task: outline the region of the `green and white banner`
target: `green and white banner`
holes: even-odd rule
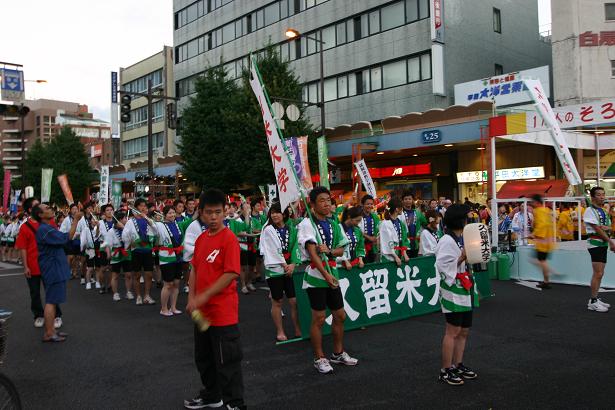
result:
[[[393,262],[367,264],[363,269],[356,266],[349,270],[338,268],[340,276],[339,285],[343,296],[346,315],[345,329],[348,330],[397,321],[411,317],[440,311],[439,295],[440,291],[440,275],[435,272],[435,256],[412,258],[410,262],[399,267]],[[311,318],[311,309],[306,291],[302,289],[303,272],[294,274],[293,278],[296,292],[299,317],[303,338],[309,338]],[[474,274],[479,293],[482,299],[491,295],[490,285],[487,271]],[[331,315],[327,314],[323,333],[330,333]]]
[[[114,181],[113,180],[111,189],[112,195],[112,204],[114,208],[114,209],[118,210],[121,204],[122,194],[122,181]]]
[[[41,171],[41,202],[46,203],[50,202],[51,185],[53,173],[53,169],[43,168]]]
[[[317,140],[318,157],[319,167],[320,181],[320,185],[330,189],[328,166],[328,150],[325,137],[321,135]]]

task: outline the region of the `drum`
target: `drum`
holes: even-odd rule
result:
[[[463,232],[464,249],[465,249],[468,264],[477,264],[489,262],[491,255],[491,247],[488,229],[483,223],[473,223],[465,225]]]

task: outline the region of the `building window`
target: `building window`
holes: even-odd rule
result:
[[[148,140],[147,136],[143,136],[135,139],[128,140],[123,142],[122,152],[124,160],[131,159],[136,157],[145,156],[147,153],[147,145]],[[152,134],[152,144],[153,150],[161,149],[164,145],[164,135],[163,131],[158,133]]]
[[[504,73],[503,66],[499,64],[496,63],[494,66],[494,75],[502,75]]]
[[[610,21],[615,20],[615,3],[605,3],[605,20]]]
[[[614,77],[615,79],[615,60],[611,60],[610,63],[611,61],[611,77]]]
[[[384,88],[392,87],[404,84],[407,82],[407,77],[406,60],[391,63],[383,65]]]
[[[500,33],[502,32],[501,25],[501,12],[498,8],[493,8],[493,26],[494,32]]]
[[[404,24],[404,3],[401,1],[387,6],[381,9],[381,27],[382,31],[394,28],[400,26]]]

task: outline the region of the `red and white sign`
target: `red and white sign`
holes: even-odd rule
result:
[[[607,99],[609,100],[595,101],[577,105],[558,107],[552,108],[559,125],[563,129],[597,125],[611,123],[615,123],[615,99]],[[547,125],[540,115],[536,112],[528,112],[526,120],[527,128],[528,132],[547,129]]]
[[[553,146],[569,183],[572,185],[577,185],[583,182],[579,174],[564,138],[560,127],[552,108],[549,103],[546,95],[539,80],[524,80],[525,84],[535,103],[536,109],[549,129],[553,140]]]
[[[591,31],[587,31],[580,34],[579,37],[579,47],[595,47],[604,45],[609,46],[615,45],[615,31],[602,31],[599,33],[594,33]]]
[[[103,146],[102,144],[91,145],[91,158],[100,157],[102,156]]]
[[[274,120],[258,74],[256,70],[256,65],[254,59],[252,59],[250,84],[259,103],[263,120],[271,158],[279,194],[281,209],[285,210],[290,203],[295,201],[300,198],[299,186],[300,182],[297,179],[294,169],[287,152],[287,148],[281,139]]]
[[[431,166],[430,162],[425,164],[421,164],[401,166],[395,167],[373,168],[369,168],[369,173],[373,179],[389,178],[406,176],[427,175],[431,175]]]
[[[443,10],[443,0],[430,0],[431,16],[431,40],[437,42],[444,43],[444,33]]]

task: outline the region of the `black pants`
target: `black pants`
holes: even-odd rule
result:
[[[244,406],[243,397],[243,382],[241,366],[241,361],[243,357],[241,346],[239,329],[237,325],[217,327],[213,326],[204,332],[200,332],[195,325],[194,331],[195,349],[195,362],[201,378],[202,383],[205,388],[201,393],[201,397],[208,400],[215,401],[222,399],[224,403],[234,407]]]
[[[31,276],[30,278],[26,278],[28,285],[30,293],[31,305],[31,310],[33,315],[35,319],[39,317],[44,317],[44,309],[42,304],[41,295],[41,287],[42,281],[41,276]],[[62,313],[60,307],[60,305],[56,305],[56,317],[61,317]]]
[[[412,249],[412,247],[408,249],[407,248],[406,252],[409,258],[414,258],[418,257],[418,249]]]

